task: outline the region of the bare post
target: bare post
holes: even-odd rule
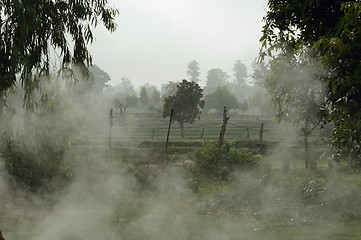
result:
[[[204,129],[203,127],[201,134],[201,138],[203,138],[204,133]]]
[[[152,141],[154,141],[155,129],[153,127],[152,132]]]
[[[223,116],[223,124],[221,128],[220,134],[218,142],[218,144],[217,144],[219,149],[221,148],[223,141],[226,130],[226,125],[228,121],[230,118],[231,117],[227,117],[227,111],[226,107],[224,107]]]
[[[247,128],[247,139],[249,139],[249,128]]]
[[[165,149],[167,153],[169,138],[170,130],[172,121],[173,113],[174,109],[172,109],[170,115],[169,125],[167,134],[166,143]]]
[[[109,122],[110,120],[109,125],[109,130],[108,143],[110,149],[111,147],[111,143],[112,139],[111,138],[111,134],[113,123],[113,108],[110,109]]]

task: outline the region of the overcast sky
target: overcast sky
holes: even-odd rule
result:
[[[93,57],[93,63],[96,64],[111,76],[111,85],[116,85],[122,77],[128,77],[137,88],[143,83],[150,83],[159,87],[169,81],[178,81],[186,78],[187,65],[192,60],[198,61],[201,72],[201,85],[205,84],[207,71],[213,68],[220,68],[232,76],[232,69],[235,62],[239,59],[246,64],[249,73],[253,72],[250,66],[257,56],[260,46],[258,41],[261,35],[262,21],[266,8],[266,0],[139,0],[109,0],[110,4],[120,10],[120,15],[115,19],[118,25],[117,32],[110,34],[103,27],[99,27],[95,30],[96,42],[89,47]]]

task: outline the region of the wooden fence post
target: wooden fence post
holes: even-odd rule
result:
[[[113,108],[110,109],[109,120],[109,130],[108,141],[108,145],[110,149],[112,144],[110,143],[112,142],[111,135],[113,123]]]
[[[247,126],[247,139],[249,139],[249,128]]]
[[[201,138],[203,138],[204,133],[204,129],[203,127],[201,134]]]
[[[170,131],[173,115],[174,108],[173,110],[172,108],[170,115],[169,125],[167,134],[166,143],[165,149],[167,153],[169,138]]]
[[[221,148],[226,129],[226,125],[228,121],[230,118],[231,117],[227,117],[227,111],[226,107],[224,107],[223,118],[223,124],[221,128],[220,134],[218,142],[218,144],[217,144],[219,149]]]
[[[154,127],[152,130],[152,141],[154,141],[155,131]]]

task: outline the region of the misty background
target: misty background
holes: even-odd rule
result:
[[[121,13],[116,18],[118,28],[116,32],[110,33],[102,26],[98,26],[94,31],[96,41],[88,47],[93,57],[93,62],[110,75],[111,79],[109,84],[113,86],[117,85],[122,77],[127,77],[137,87],[145,83],[151,83],[158,87],[171,81],[178,81],[182,79],[189,79],[186,75],[186,69],[189,62],[195,60],[199,63],[200,71],[201,86],[205,86],[207,70],[214,68],[219,68],[231,75],[235,60],[239,59],[246,65],[249,74],[252,70],[251,65],[256,59],[260,46],[259,39],[262,33],[262,20],[266,12],[267,4],[265,0],[242,1],[232,0],[216,1],[200,0],[196,1],[188,0],[183,1],[179,0],[170,1],[162,0],[151,1],[143,0],[134,1],[130,0],[121,1],[113,0],[108,4],[118,9]]]

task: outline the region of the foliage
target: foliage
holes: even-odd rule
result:
[[[198,169],[202,175],[204,174],[217,180],[221,180],[223,181],[228,180],[232,171],[237,169],[244,168],[248,169],[254,167],[261,159],[261,155],[253,155],[251,151],[246,148],[242,148],[241,150],[236,149],[234,142],[230,141],[224,141],[220,149],[217,147],[217,143],[214,141],[204,141],[201,148],[197,148],[194,152],[197,162]]]
[[[0,4],[0,18],[1,23],[0,30],[0,60],[2,64],[0,66],[0,100],[9,88],[15,84],[18,76],[27,91],[33,89],[41,76],[49,74],[52,57],[54,49],[59,56],[62,68],[67,68],[71,62],[82,65],[91,64],[92,59],[86,45],[93,42],[94,38],[92,28],[96,26],[99,20],[103,23],[107,30],[115,32],[116,26],[114,19],[118,11],[108,7],[107,1],[88,0],[76,1],[29,0],[27,1],[2,1]],[[69,44],[68,38],[72,40],[73,44]],[[37,74],[33,74],[35,70]]]
[[[361,129],[360,91],[361,87],[360,80],[361,64],[360,60],[361,44],[361,3],[357,1],[344,1],[340,0],[334,1],[310,1],[302,2],[294,0],[284,2],[268,0],[269,9],[265,18],[265,23],[261,40],[263,47],[260,58],[285,53],[297,54],[307,48],[312,50],[311,57],[319,60],[329,68],[328,72],[322,79],[327,91],[325,102],[330,112],[328,118],[322,118],[334,123],[333,142],[339,152],[348,158],[352,166],[361,167],[361,137],[359,133]]]
[[[209,70],[207,74],[207,78],[206,85],[204,89],[205,94],[208,94],[213,92],[217,87],[217,86],[221,86],[225,85],[228,79],[229,79],[229,75],[225,72],[218,68],[214,68],[214,69]]]
[[[145,87],[143,85],[140,89],[139,98],[139,102],[142,106],[146,106],[149,102],[149,97]]]
[[[190,78],[189,80],[197,83],[198,82],[200,81],[199,77],[200,73],[199,64],[197,61],[194,60],[192,61],[188,64],[187,76],[191,77]]]
[[[150,101],[152,105],[156,106],[160,106],[161,102],[161,96],[159,91],[158,90],[154,90],[151,96]]]
[[[193,123],[196,119],[200,119],[200,115],[202,114],[201,110],[204,106],[204,100],[202,100],[203,95],[203,91],[196,82],[189,82],[186,80],[184,80],[176,86],[178,90],[175,95],[164,98],[163,112],[162,114],[163,118],[170,116],[171,110],[174,109],[173,118],[173,122],[176,121],[180,124],[182,137],[184,137],[184,132],[183,123]]]
[[[270,70],[264,85],[271,95],[273,103],[277,109],[277,118],[279,121],[284,120],[291,120],[297,125],[302,124],[301,128],[311,130],[313,126],[317,126],[324,115],[326,111],[324,103],[325,97],[324,89],[321,80],[324,75],[324,71],[322,66],[308,57],[307,54],[300,54],[300,56],[291,55],[283,56],[279,56],[270,62]]]
[[[132,95],[136,95],[136,92],[134,87],[130,79],[126,77],[122,77],[124,78],[121,78],[120,83],[115,86],[117,92],[124,96]]]
[[[130,107],[138,107],[138,100],[139,100],[137,96],[135,95],[127,95],[125,99],[126,105]]]
[[[239,108],[241,111],[247,111],[249,107],[248,101],[245,99],[240,103]]]
[[[255,62],[252,64],[253,72],[253,73],[251,77],[253,78],[253,83],[255,84],[253,87],[255,90],[252,95],[250,95],[248,99],[250,107],[257,109],[261,116],[268,115],[272,116],[273,112],[278,108],[272,109],[271,102],[271,96],[269,92],[265,89],[265,84],[267,77],[268,79],[269,71],[269,66],[267,65],[263,62]]]
[[[217,87],[214,92],[211,93],[205,96],[205,98],[206,108],[209,109],[213,108],[217,110],[219,114],[222,114],[224,106],[225,108],[225,105],[227,109],[236,109],[240,106],[238,101],[236,97],[228,90],[227,86],[217,86]]]
[[[12,175],[21,183],[31,190],[34,191],[56,176],[61,175],[66,178],[67,176],[67,171],[64,165],[64,161],[66,150],[74,143],[76,134],[81,122],[79,119],[70,117],[70,110],[66,102],[67,98],[63,96],[60,86],[53,78],[49,80],[43,80],[42,86],[42,90],[39,94],[39,99],[33,99],[35,107],[33,112],[28,111],[25,116],[25,134],[19,138],[15,138],[11,135],[9,135],[1,141],[0,153],[5,163],[5,167],[11,175]]]
[[[162,96],[163,99],[170,96],[175,95],[178,89],[177,90],[177,85],[180,83],[178,82],[169,81],[168,84],[164,85],[163,84],[161,88]]]
[[[94,64],[89,68],[90,74],[90,79],[88,79],[88,80],[91,85],[94,92],[101,94],[103,93],[103,89],[105,88],[107,84],[106,83],[111,80],[111,79],[108,73],[103,70],[98,66]]]
[[[253,73],[251,76],[253,79],[253,83],[258,86],[263,87],[266,80],[268,71],[268,67],[265,62],[253,62],[252,65]]]
[[[234,70],[234,78],[235,76],[234,82],[241,87],[245,85],[246,83],[245,81],[248,76],[247,72],[247,68],[245,64],[243,64],[241,60],[237,60],[235,64],[234,65],[233,72]]]
[[[249,107],[257,110],[258,113],[262,116],[273,116],[274,110],[276,110],[278,108],[274,109],[271,105],[271,96],[267,90],[263,88],[258,88],[258,89],[253,95],[248,98]]]

